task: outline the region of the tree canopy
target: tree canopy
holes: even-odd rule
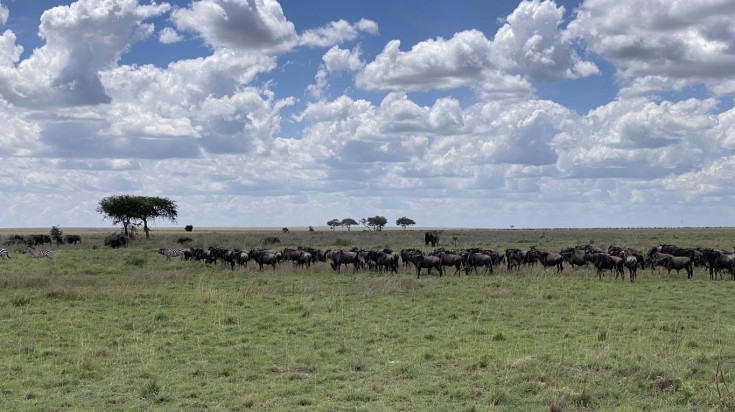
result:
[[[328,221],[327,220],[327,225],[331,228],[329,229],[335,230],[336,227],[341,225],[340,220],[338,219],[332,219]]]
[[[383,227],[387,224],[387,219],[383,216],[375,216],[361,219],[361,223],[369,229],[377,231],[382,231]]]
[[[177,207],[176,202],[164,197],[139,196],[129,195],[115,195],[101,199],[97,208],[97,212],[103,215],[103,218],[108,218],[112,220],[113,225],[122,224],[126,237],[131,224],[142,224],[147,239],[150,231],[148,222],[161,218],[175,222],[177,217]]]
[[[358,225],[358,222],[355,220],[351,218],[344,218],[340,223],[341,226],[347,227],[347,230],[350,231],[350,227],[356,225]]]
[[[413,220],[407,217],[401,217],[396,220],[396,225],[401,226],[405,230],[407,226],[411,226],[416,224],[417,223]]]

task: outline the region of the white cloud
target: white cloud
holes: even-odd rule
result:
[[[438,89],[443,90],[478,84],[484,80],[486,70],[492,69],[490,41],[477,29],[457,33],[449,40],[439,38],[418,43],[407,52],[400,51],[400,40],[391,40],[376,58],[365,66],[364,70],[357,75],[356,82],[358,86],[369,90],[384,91],[404,91]]]
[[[118,61],[125,50],[133,43],[150,35],[153,29],[151,25],[144,23],[145,19],[165,13],[169,8],[167,4],[138,5],[137,1],[123,0],[102,1],[98,0],[80,0],[68,6],[58,6],[45,11],[41,17],[39,34],[47,43],[33,51],[31,56],[17,64],[17,67],[0,71],[0,94],[15,104],[27,106],[60,106],[110,103],[110,98],[106,93],[99,79],[99,71]],[[6,53],[14,47],[10,43],[11,37],[6,32],[3,49]],[[10,60],[17,59],[17,46],[11,54]]]
[[[170,16],[179,30],[184,30],[198,33],[207,44],[214,48],[224,47],[243,51],[273,53],[283,52],[289,50],[295,45],[297,38],[293,23],[287,20],[279,3],[275,0],[196,0],[187,8],[175,9]]]
[[[579,7],[574,20],[568,26],[568,36],[583,38],[588,49],[597,53],[614,64],[621,82],[625,85],[636,82],[638,78],[651,76],[670,81],[672,90],[681,87],[680,82],[684,81],[689,84],[705,83],[713,90],[717,90],[720,84],[731,80],[735,72],[735,21],[731,18],[735,13],[735,2],[726,0],[676,2],[657,0],[642,2],[635,0],[587,0]]]
[[[494,58],[498,65],[508,71],[524,73],[532,78],[547,81],[588,76],[598,74],[599,70],[593,62],[581,60],[572,50],[568,42],[559,30],[565,10],[563,6],[557,7],[553,1],[522,1],[511,15],[507,17],[506,22],[495,35],[492,44]]]
[[[179,42],[185,39],[171,27],[166,27],[159,32],[159,41],[164,44],[169,44]]]
[[[578,122],[577,126],[555,137],[553,144],[559,154],[558,168],[566,175],[581,178],[634,178],[647,179],[660,178],[672,173],[677,174],[688,172],[700,166],[708,154],[716,155],[715,146],[709,143],[716,136],[717,118],[712,116],[717,101],[692,99],[680,102],[655,102],[645,98],[618,99],[593,111]]]
[[[299,44],[304,46],[313,47],[330,47],[356,38],[361,31],[374,35],[378,33],[378,25],[373,21],[362,18],[359,22],[352,24],[344,20],[334,21],[323,27],[316,29],[305,30],[299,37]]]
[[[322,59],[324,62],[325,67],[329,72],[348,71],[352,72],[356,71],[362,67],[363,63],[360,59],[360,53],[359,49],[348,50],[333,46],[323,55]]]
[[[0,4],[0,25],[4,25],[6,24],[9,17],[9,11],[7,7],[1,3]]]

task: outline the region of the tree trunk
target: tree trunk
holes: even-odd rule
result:
[[[143,227],[146,237],[146,239],[148,239],[150,238],[149,233],[149,229],[147,225],[147,219],[145,218],[142,219],[144,227],[144,229]]]

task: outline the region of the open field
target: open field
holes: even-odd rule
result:
[[[155,249],[174,246],[179,235],[193,238],[192,246],[255,248],[264,236],[279,236],[280,248],[302,244],[323,249],[358,247],[368,249],[417,247],[427,251],[421,230],[366,232],[354,227],[351,232],[209,229],[188,233],[175,229],[157,230],[150,240],[138,238],[129,247],[115,250],[103,247],[102,238],[112,230],[64,229],[64,234],[81,234],[83,244],[54,246],[54,259],[34,260],[15,246],[8,246],[11,258],[0,261],[0,400],[4,410],[422,410],[627,410],[676,411],[735,410],[735,324],[734,319],[735,281],[710,281],[703,267],[695,268],[694,278],[647,270],[639,271],[637,283],[597,277],[592,268],[567,269],[561,274],[530,267],[511,273],[500,267],[491,275],[423,276],[417,280],[413,269],[402,269],[398,276],[365,272],[336,274],[323,262],[304,269],[285,264],[259,273],[255,264],[233,270],[178,260],[167,262]],[[735,228],[692,229],[463,230],[446,230],[441,234],[443,247],[536,248],[553,251],[580,244],[627,246],[644,250],[661,243],[731,249],[735,244]],[[20,230],[0,230],[0,240],[6,238]]]

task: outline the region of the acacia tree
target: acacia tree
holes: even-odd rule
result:
[[[407,217],[401,217],[396,220],[396,225],[403,227],[403,230],[405,230],[407,226],[411,226],[416,224],[417,223],[413,220]]]
[[[361,219],[361,223],[369,229],[377,231],[382,231],[383,227],[387,224],[387,219],[383,216],[375,216]]]
[[[337,219],[332,219],[328,221],[327,224],[330,228],[330,229],[334,231],[337,226],[340,226],[340,221]]]
[[[340,226],[344,226],[347,227],[347,230],[350,231],[350,227],[354,225],[358,225],[358,222],[351,218],[345,218],[340,222]]]
[[[112,219],[113,225],[122,224],[126,237],[128,234],[128,229],[130,225],[138,222],[142,223],[146,238],[150,238],[149,231],[148,222],[161,218],[176,222],[177,214],[177,207],[176,202],[167,198],[144,196],[121,195],[102,198],[96,211],[104,216],[102,217]]]

